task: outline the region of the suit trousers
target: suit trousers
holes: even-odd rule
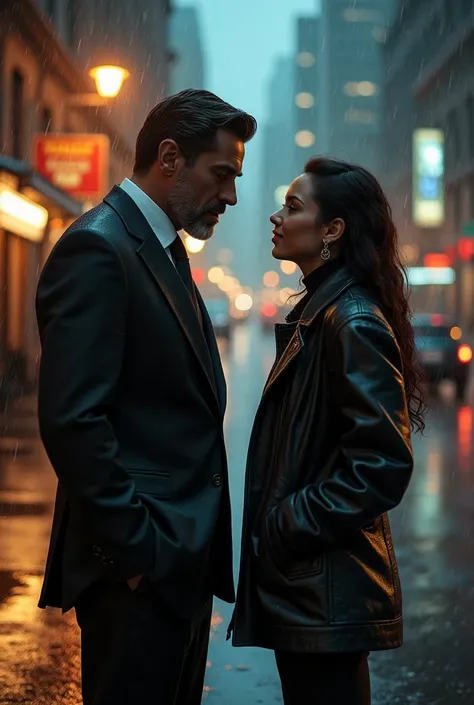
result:
[[[200,705],[202,697],[212,612],[212,597],[207,599],[199,612],[187,620],[175,615],[161,602],[155,586],[145,576],[133,592],[126,583],[114,584],[98,583],[89,588],[79,600],[76,609],[76,616],[81,632],[83,705]]]
[[[328,654],[306,653],[294,653],[278,651],[275,655],[282,686],[284,705],[370,705],[371,701],[369,668],[368,667],[368,653],[332,653]]]

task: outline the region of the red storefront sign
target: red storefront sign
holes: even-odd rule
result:
[[[103,197],[108,189],[109,155],[110,148],[108,136],[101,134],[59,134],[37,135],[34,140],[33,147],[33,164],[35,169],[52,183],[65,191],[75,198],[82,201],[98,201]]]

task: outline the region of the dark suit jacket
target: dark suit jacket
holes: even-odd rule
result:
[[[227,601],[234,601],[229,490],[223,432],[225,382],[211,322],[198,293],[204,325],[201,329],[189,292],[140,210],[124,191],[116,186],[100,205],[78,219],[57,243],[42,272],[37,293],[37,316],[42,346],[39,391],[39,422],[43,442],[59,481],[52,533],[40,604],[70,609],[87,587],[98,580],[121,581],[144,572],[154,584],[160,595],[179,615],[191,614],[203,598],[206,580],[212,579],[214,594]]]

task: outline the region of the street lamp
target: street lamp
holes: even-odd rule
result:
[[[99,95],[105,98],[113,98],[117,96],[120,91],[124,81],[130,76],[129,72],[122,67],[110,65],[101,66],[95,67],[89,71],[89,76],[93,78],[96,83],[97,91]]]
[[[117,96],[121,89],[124,82],[130,75],[129,71],[122,67],[114,65],[102,65],[93,68],[89,71],[89,75],[96,82],[97,93],[85,94],[72,94],[67,97],[65,102],[69,105],[92,107],[104,106],[109,104],[109,99]]]

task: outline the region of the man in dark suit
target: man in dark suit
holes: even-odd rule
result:
[[[183,229],[200,240],[209,238],[223,211],[237,202],[235,180],[241,173],[245,144],[256,131],[255,119],[205,91],[188,90],[164,100],[152,110],[138,136],[134,174],[106,196],[103,203],[79,218],[57,243],[42,272],[37,293],[37,316],[42,345],[39,392],[39,419],[42,439],[59,481],[51,539],[40,606],[75,607],[82,638],[83,705],[197,705],[201,703],[213,594],[231,603],[234,599],[229,491],[223,432],[225,382],[210,319],[193,281],[185,249],[176,231]]]

